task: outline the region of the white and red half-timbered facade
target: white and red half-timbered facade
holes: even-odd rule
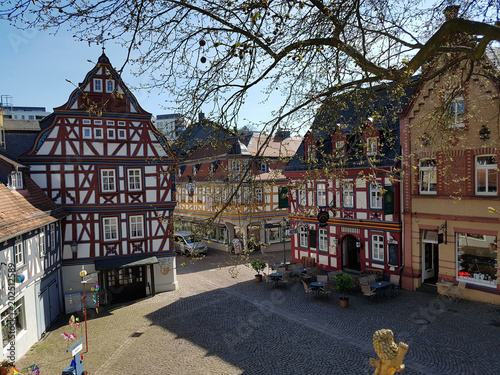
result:
[[[76,90],[71,93],[69,100],[41,122],[41,130],[32,148],[21,157],[29,165],[32,179],[60,206],[64,207],[69,214],[63,229],[63,271],[66,312],[79,310],[77,293],[82,291],[79,271],[84,267],[93,286],[99,285],[100,295],[87,299],[87,305],[94,306],[98,297],[101,304],[129,300],[176,288],[175,257],[170,245],[171,216],[175,205],[172,199],[172,174],[175,168],[174,157],[165,140],[152,124],[150,114],[142,109],[136,99],[126,87],[104,53]]]

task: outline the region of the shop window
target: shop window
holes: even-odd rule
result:
[[[382,235],[372,235],[371,240],[371,244],[372,260],[376,261],[380,261],[383,262],[384,260],[384,239]]]
[[[273,227],[275,228],[270,228],[266,229],[267,242],[270,243],[277,243],[281,241],[280,234],[280,227]]]
[[[460,280],[488,286],[496,287],[497,283],[497,240],[496,236],[468,233],[457,233],[457,279]]]
[[[496,158],[490,155],[488,156],[478,156],[476,159],[476,194],[481,195],[497,195],[497,181],[498,175]]]
[[[5,348],[9,346],[10,341],[15,341],[15,337],[19,335],[25,328],[26,330],[25,314],[24,297],[14,302],[13,308],[8,308],[0,314],[1,316],[2,342],[3,347]],[[14,331],[12,328],[12,324],[16,325],[15,326],[15,336],[14,335]]]
[[[424,160],[421,160],[419,164],[419,190],[420,194],[436,194],[437,190],[437,172],[436,163],[435,159],[428,159]]]

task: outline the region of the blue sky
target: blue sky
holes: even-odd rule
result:
[[[41,31],[35,30],[25,31],[19,30],[4,20],[0,20],[0,49],[1,53],[0,66],[1,70],[0,81],[0,95],[11,95],[13,106],[40,106],[51,112],[53,108],[64,104],[75,87],[66,81],[68,79],[76,85],[82,81],[88,71],[94,67],[95,63],[102,52],[102,47],[94,45],[90,46],[86,43],[74,41],[70,33],[61,31],[56,36],[52,35],[53,31]],[[154,115],[174,112],[163,107],[173,105],[164,101],[169,99],[165,94],[151,93],[133,88],[141,83],[144,78],[134,77],[130,72],[130,66],[124,70],[123,79],[129,88],[137,98],[142,107]],[[259,102],[260,95],[254,95],[240,114],[239,128],[247,124],[246,118],[250,118],[253,122],[269,120],[272,104],[264,105]],[[126,50],[120,46],[108,44],[106,48],[106,54],[115,68],[120,68],[125,60]],[[258,103],[259,111],[255,110]],[[207,112],[212,106],[207,106]]]

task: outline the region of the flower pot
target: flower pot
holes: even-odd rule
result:
[[[262,280],[262,275],[258,274],[259,275],[255,275],[255,279],[257,282],[261,282]]]
[[[342,308],[346,308],[349,307],[349,298],[347,297],[344,298],[342,297],[339,298],[340,304],[340,305]]]

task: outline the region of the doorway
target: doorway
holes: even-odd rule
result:
[[[424,230],[422,233],[422,282],[430,284],[434,284],[437,282],[439,269],[438,268],[439,263],[438,242],[438,231]]]
[[[361,271],[360,251],[360,247],[356,245],[358,242],[354,236],[350,235],[346,235],[342,240],[342,246],[343,268],[355,271]]]

